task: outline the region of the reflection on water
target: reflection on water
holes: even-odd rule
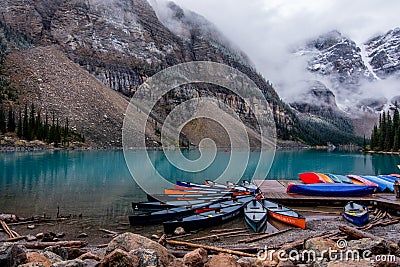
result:
[[[23,216],[46,213],[51,216],[56,215],[58,205],[62,214],[78,214],[105,219],[119,215],[131,213],[130,201],[138,201],[146,199],[146,195],[132,179],[125,162],[123,152],[117,151],[57,151],[35,152],[0,152],[0,212],[13,212]],[[400,157],[391,155],[366,155],[354,153],[302,150],[300,151],[278,151],[267,179],[297,179],[298,173],[309,171],[336,173],[346,174],[351,173],[370,175],[399,172],[396,166],[400,163]],[[203,179],[215,179],[225,170],[230,158],[230,153],[219,151],[212,165],[200,173],[192,173],[181,171],[169,163],[162,151],[149,151],[149,156],[158,172],[172,182],[179,180],[185,180],[202,183]],[[259,157],[259,152],[251,152],[247,167],[242,178],[247,179],[253,176]],[[132,160],[137,163],[134,168],[142,168],[141,161],[146,155],[147,151],[132,151]],[[185,150],[181,152],[189,159],[195,159],[199,157],[198,150]],[[238,179],[239,172],[230,174],[230,180]],[[151,178],[155,171],[144,170],[147,176]],[[262,179],[265,177],[256,177]]]

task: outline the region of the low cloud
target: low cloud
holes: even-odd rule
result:
[[[174,0],[178,5],[201,14],[217,26],[223,33],[246,53],[264,77],[273,83],[281,97],[289,101],[301,90],[296,85],[298,81],[317,78],[305,69],[307,57],[295,57],[292,53],[299,45],[312,38],[335,29],[355,41],[360,45],[373,36],[383,33],[400,25],[398,14],[400,7],[400,1],[394,0],[388,0],[384,2],[359,0],[352,1],[340,0],[333,1],[325,0],[318,1],[310,0],[289,1],[281,0],[254,0],[250,1],[236,0]],[[380,91],[389,99],[396,94],[396,86],[394,81],[390,80],[362,86],[362,94],[366,96],[371,95]],[[317,80],[321,80],[320,75]]]

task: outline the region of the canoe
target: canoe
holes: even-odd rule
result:
[[[231,182],[227,182],[227,184],[226,185],[222,184],[209,180],[205,180],[205,185],[215,187],[224,189],[228,189],[235,188],[236,190],[243,191],[247,191],[245,190],[247,189],[242,186],[236,185]]]
[[[395,177],[400,178],[400,174],[391,174],[389,175]]]
[[[174,185],[173,188],[175,190],[187,190],[189,191],[194,190],[203,191],[207,191],[211,193],[223,191],[237,191],[239,190],[230,189],[212,188],[211,187],[207,188],[191,187],[184,186],[180,185]]]
[[[141,225],[148,225],[157,224],[168,220],[172,220],[181,218],[195,214],[196,209],[207,207],[210,204],[199,204],[193,206],[183,207],[179,207],[158,211],[148,213],[138,214],[129,215],[129,221],[132,226]]]
[[[287,188],[287,193],[294,193],[306,195],[319,196],[345,197],[354,196],[361,196],[375,193],[377,187],[373,186],[368,186],[349,184],[309,184],[305,185],[289,184]]]
[[[177,227],[183,227],[187,232],[190,231],[217,225],[224,222],[228,221],[240,215],[243,211],[243,204],[238,203],[216,210],[208,211],[201,213],[181,218],[176,220],[172,220],[163,222],[164,232],[167,234],[172,234]]]
[[[242,187],[247,188],[245,189],[254,193],[259,193],[260,191],[260,190],[257,185],[252,182],[251,182],[247,180],[243,180],[241,184]]]
[[[227,193],[213,194],[215,193],[209,194],[204,194],[198,193],[200,194],[177,194],[171,195],[161,194],[147,195],[147,198],[149,202],[159,202],[157,201],[166,202],[172,201],[187,200],[208,200],[217,199],[223,197],[232,197],[232,193]]]
[[[184,218],[184,217],[192,215],[202,211],[207,211],[206,207],[207,208],[217,209],[229,205],[238,204],[242,205],[250,201],[254,196],[246,196],[248,195],[238,197],[232,200],[230,199],[228,200],[223,198],[210,202],[189,206],[177,207],[169,209],[158,211],[146,213],[129,215],[129,221],[132,226],[139,225],[149,225],[156,224],[171,220],[175,220]]]
[[[222,187],[218,187],[204,184],[204,185],[194,183],[190,182],[181,181],[177,181],[176,184],[177,189],[179,187],[177,186],[192,188],[198,190],[196,189],[202,190],[200,189],[209,190],[238,190],[235,188],[231,188],[226,186]]]
[[[305,172],[307,173],[303,173],[299,174],[299,178],[306,184],[323,183],[325,183],[325,181],[319,176],[315,173],[311,172]]]
[[[229,194],[238,195],[249,194],[252,192],[246,191],[241,191],[235,192],[223,190],[219,191],[215,191],[199,190],[184,190],[168,189],[164,189],[164,194],[169,195],[190,195],[207,194],[211,194],[209,195],[216,194]]]
[[[357,226],[362,226],[368,223],[369,219],[369,211],[367,207],[353,202],[349,202],[344,208],[343,211],[343,215],[346,220],[353,224]]]
[[[387,181],[390,182],[394,183],[396,181],[400,179],[400,178],[395,177],[390,175],[378,175],[378,177]]]
[[[324,175],[328,176],[334,183],[342,183],[341,179],[340,179],[335,175],[328,173]]]
[[[211,226],[227,221],[236,217],[241,214],[243,210],[243,206],[252,200],[255,196],[241,196],[237,198],[232,200],[218,202],[202,208],[197,208],[194,215],[189,216],[185,217],[180,217],[171,221],[167,221],[163,223],[165,233],[172,233],[178,226],[183,227],[187,231],[194,230]]]
[[[174,208],[181,206],[190,206],[198,204],[205,203],[205,201],[203,200],[182,200],[180,201],[159,202],[156,201],[152,202],[132,202],[132,209],[135,211],[155,211]]]
[[[289,208],[274,202],[265,199],[261,199],[260,201],[263,206],[268,210],[268,216],[287,224],[304,229],[306,229],[306,219],[305,217]]]
[[[379,189],[383,192],[383,191],[387,190],[392,192],[394,191],[393,182],[389,182],[384,179],[380,178],[376,176],[362,176],[362,178],[364,178],[372,182],[377,184]]]
[[[334,182],[331,178],[326,175],[321,173],[317,173],[318,176],[322,178],[325,182],[326,183],[334,183]]]
[[[335,174],[333,175],[335,176],[339,179],[340,179],[342,183],[353,184],[353,181],[349,178],[347,176]]]
[[[356,175],[347,175],[347,177],[348,177],[354,182],[352,183],[366,185],[370,186],[374,186],[378,187],[378,184],[377,184],[366,179],[360,176]]]
[[[253,198],[249,203],[244,206],[244,215],[246,223],[255,231],[253,232],[259,232],[263,229],[267,222],[267,218],[268,210],[255,198]]]

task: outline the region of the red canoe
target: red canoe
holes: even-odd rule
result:
[[[400,178],[400,174],[390,174],[390,176],[397,177],[395,178]]]
[[[303,173],[299,174],[300,179],[306,184],[323,183],[325,183],[325,181],[317,174],[313,172],[305,172],[307,173]]]
[[[348,177],[354,182],[352,183],[359,184],[361,183],[368,186],[373,186],[377,187],[378,186],[377,184],[370,181],[360,176],[356,175],[347,175],[347,177]]]

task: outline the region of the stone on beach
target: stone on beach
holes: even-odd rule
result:
[[[185,255],[183,259],[184,264],[188,266],[195,267],[200,267],[204,265],[207,262],[208,258],[207,251],[201,248],[199,248],[186,254]]]
[[[174,235],[182,235],[186,233],[183,227],[177,227],[174,231]]]
[[[130,251],[129,253],[134,255],[139,258],[140,266],[157,266],[158,264],[158,258],[157,254],[155,250],[145,249],[140,248],[140,249]]]
[[[39,263],[45,267],[50,267],[52,264],[50,260],[43,255],[37,252],[29,252],[27,255],[27,263]]]
[[[353,250],[357,250],[361,252],[368,251],[375,255],[381,254],[385,254],[388,252],[384,239],[378,239],[364,238],[362,239],[349,241],[348,246],[349,249]]]
[[[212,257],[204,266],[207,267],[240,267],[240,266],[232,256],[228,254],[224,253],[221,253],[217,255]]]
[[[317,238],[312,238],[305,241],[304,245],[304,249],[314,251],[316,256],[319,257],[321,256],[328,257],[328,253],[321,253],[325,251],[335,250],[339,249],[337,247],[337,243],[329,239],[325,239],[321,237],[315,237]]]
[[[175,258],[174,256],[170,255],[165,247],[161,245],[154,241],[140,235],[135,234],[127,232],[116,237],[110,241],[106,249],[107,255],[116,249],[121,249],[127,252],[131,252],[132,250],[145,249],[154,250],[158,257],[158,266],[169,266],[174,264]]]
[[[105,257],[101,262],[100,267],[122,267],[126,266],[131,267],[135,267],[140,266],[140,261],[138,257],[127,252],[121,249],[117,248],[107,255]]]

